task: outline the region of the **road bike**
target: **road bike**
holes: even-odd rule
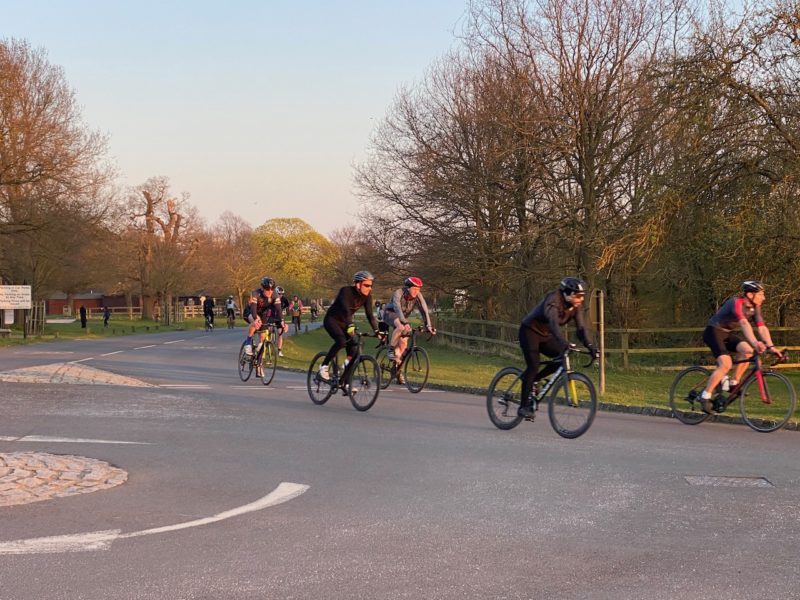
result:
[[[400,336],[411,338],[403,354],[399,365],[388,355],[391,349],[388,336],[377,346],[376,358],[381,370],[381,389],[387,389],[393,379],[402,373],[407,389],[412,393],[418,393],[423,389],[428,379],[430,362],[426,350],[416,344],[417,334],[425,329],[424,325],[413,328],[410,333],[404,333]],[[430,341],[433,334],[429,334],[426,340]]]
[[[207,314],[204,315],[204,327],[206,332],[210,332],[213,331],[213,315],[207,313]]]
[[[597,409],[597,396],[592,381],[582,373],[574,371],[571,366],[571,355],[577,353],[589,354],[592,359],[582,368],[588,368],[593,364],[596,358],[594,354],[571,346],[559,357],[543,362],[542,366],[557,365],[557,369],[549,378],[538,382],[540,388],[532,390],[531,395],[534,411],[546,399],[548,403],[548,416],[553,429],[562,437],[571,439],[579,437],[588,431],[594,420]],[[508,430],[517,426],[524,418],[517,413],[521,402],[522,370],[516,367],[507,367],[500,370],[494,377],[489,387],[486,400],[487,412],[492,423],[500,429]]]
[[[714,412],[723,413],[734,401],[738,400],[741,418],[749,426],[756,431],[765,433],[775,431],[783,427],[793,415],[796,404],[796,392],[790,381],[783,375],[772,370],[771,367],[785,361],[787,356],[785,349],[782,357],[765,367],[761,355],[755,353],[751,358],[734,360],[733,364],[751,363],[740,382],[727,392],[722,389],[722,384],[718,385],[712,401]],[[669,392],[670,407],[674,416],[683,423],[690,425],[697,425],[713,416],[702,410],[701,395],[714,369],[701,366],[693,366],[683,370],[675,377]]]
[[[247,341],[243,341],[238,357],[238,372],[242,381],[248,381],[254,369],[256,370],[256,376],[261,378],[263,385],[269,385],[273,379],[277,368],[278,353],[275,341],[277,337],[275,324],[270,324],[266,329],[262,329],[256,332],[259,337],[258,347],[254,349],[253,354],[247,354],[245,349]]]
[[[236,320],[235,313],[228,313],[227,316],[227,328],[230,329],[234,329],[235,327],[235,322]]]
[[[356,337],[358,352],[353,358],[354,364],[347,381],[343,381],[346,360],[340,361],[337,354],[328,365],[329,379],[325,380],[319,374],[319,369],[327,353],[325,351],[317,353],[312,360],[307,373],[307,390],[313,403],[319,405],[325,404],[331,396],[340,388],[343,394],[348,396],[354,408],[359,411],[367,411],[373,406],[377,399],[381,386],[381,372],[376,359],[372,356],[363,353],[363,338],[377,336],[355,332],[354,337]]]

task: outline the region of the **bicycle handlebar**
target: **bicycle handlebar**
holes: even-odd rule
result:
[[[569,346],[565,351],[561,357],[568,355],[566,354],[573,353],[588,354],[590,357],[590,361],[582,366],[581,368],[588,368],[594,364],[598,357],[597,352],[592,352],[572,346]]]

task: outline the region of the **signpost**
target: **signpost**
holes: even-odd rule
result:
[[[30,285],[0,285],[0,309],[3,317],[0,321],[0,327],[14,323],[13,310],[30,310],[32,306],[32,294]],[[27,338],[25,330],[23,334]]]

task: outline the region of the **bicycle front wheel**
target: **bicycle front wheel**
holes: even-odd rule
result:
[[[584,434],[590,427],[595,417],[597,409],[597,397],[593,384],[589,378],[581,373],[568,373],[560,378],[549,398],[548,407],[548,414],[553,429],[562,437],[572,439],[576,438]]]
[[[693,425],[699,424],[709,418],[709,414],[703,412],[700,399],[711,372],[708,368],[698,366],[694,366],[681,371],[675,378],[671,386],[669,394],[670,407],[674,416],[684,424]]]
[[[363,355],[358,358],[351,372],[348,383],[348,394],[351,402],[354,408],[359,411],[367,411],[372,407],[377,399],[381,385],[381,371],[375,358],[367,355]]]
[[[496,427],[503,430],[509,430],[517,426],[524,419],[517,414],[521,403],[522,371],[514,367],[506,367],[498,372],[494,377],[487,392],[486,405],[489,418]]]
[[[307,373],[307,388],[311,401],[317,405],[323,405],[330,397],[333,391],[333,387],[329,381],[326,381],[319,376],[319,369],[327,353],[325,352],[319,352],[312,360]],[[335,369],[335,363],[332,362],[329,366]]]
[[[393,379],[395,365],[394,361],[388,357],[387,347],[385,346],[379,349],[376,355],[376,359],[379,365],[381,372],[381,389],[386,389],[390,384],[392,377]]]
[[[764,387],[764,397],[762,398],[761,390],[756,377],[752,379],[743,387],[739,400],[740,410],[742,418],[746,424],[756,431],[765,433],[775,431],[783,427],[788,421],[794,412],[796,403],[796,393],[790,381],[782,374],[766,371],[763,375]]]
[[[262,350],[261,363],[261,378],[263,385],[269,385],[273,379],[276,371],[278,354],[274,342],[265,342]]]
[[[403,367],[407,389],[412,393],[418,393],[423,389],[427,381],[429,374],[429,359],[426,350],[420,347],[414,347],[405,359]]]
[[[246,381],[249,379],[252,373],[253,367],[252,357],[245,352],[246,341],[242,343],[238,357],[238,372],[241,380]]]

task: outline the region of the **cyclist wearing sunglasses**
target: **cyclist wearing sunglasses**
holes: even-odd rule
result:
[[[390,342],[391,348],[389,355],[399,366],[408,343],[408,337],[402,337],[402,334],[410,334],[412,329],[408,319],[413,310],[418,310],[422,318],[424,325],[429,333],[435,334],[426,302],[421,292],[422,280],[417,277],[407,277],[404,282],[404,287],[395,291],[391,299],[384,309],[382,319],[386,326],[395,327]],[[403,376],[398,367],[397,378],[399,384],[405,383]]]
[[[522,376],[521,403],[518,414],[529,419],[533,417],[534,409],[530,396],[534,383],[558,369],[557,363],[548,365],[538,373],[540,352],[551,358],[559,356],[569,347],[569,343],[561,331],[561,327],[574,320],[578,338],[595,357],[597,352],[588,336],[584,321],[582,306],[586,296],[586,285],[582,280],[574,277],[566,277],[560,283],[559,288],[548,293],[541,301],[522,321],[519,331],[519,340],[526,366]]]
[[[319,374],[322,379],[328,381],[330,377],[328,370],[328,365],[340,349],[347,347],[347,359],[342,381],[347,381],[355,358],[358,352],[358,343],[355,337],[355,326],[353,322],[354,314],[363,307],[368,320],[375,333],[379,334],[377,321],[373,312],[374,303],[371,293],[375,277],[369,271],[358,271],[353,278],[353,285],[342,287],[324,317],[323,326],[334,341],[319,370]]]

